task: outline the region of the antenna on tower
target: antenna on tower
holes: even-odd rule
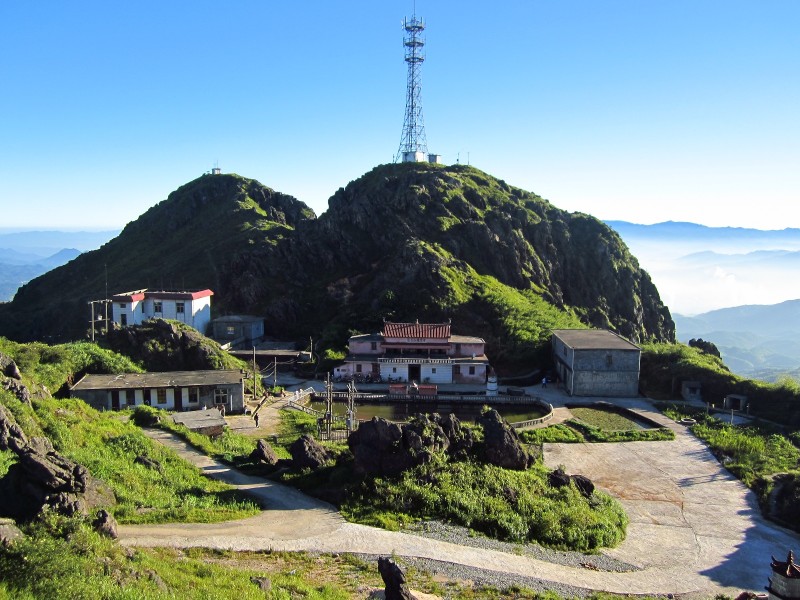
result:
[[[395,162],[440,162],[439,155],[427,154],[427,143],[423,118],[421,98],[421,66],[425,59],[424,49],[425,41],[423,34],[425,27],[424,21],[416,16],[416,2],[414,2],[414,10],[411,19],[404,18],[402,26],[405,31],[403,42],[405,53],[404,59],[408,66],[406,104],[402,136]]]

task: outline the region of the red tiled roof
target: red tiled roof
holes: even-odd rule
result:
[[[382,334],[383,336],[389,338],[442,339],[447,340],[450,336],[450,323],[429,324],[415,323],[395,323],[385,322]]]

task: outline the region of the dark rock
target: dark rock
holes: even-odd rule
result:
[[[158,471],[159,473],[163,473],[164,471],[162,464],[158,461],[142,455],[140,455],[135,457],[133,463],[138,464],[150,469]]]
[[[93,528],[101,534],[113,539],[118,539],[118,525],[115,519],[107,510],[102,509],[98,511],[97,516],[92,523]]]
[[[25,536],[16,525],[13,519],[4,518],[0,518],[0,547],[7,547],[13,544],[17,540]]]
[[[153,570],[148,570],[146,573],[148,578],[152,581],[159,590],[163,592],[168,592],[169,588],[160,576]]]
[[[577,474],[571,476],[571,480],[579,491],[587,498],[591,496],[594,491],[595,487],[592,481],[587,477],[583,475]]]
[[[18,381],[21,381],[21,374],[18,367],[13,359],[0,351],[0,374]]]
[[[378,557],[378,568],[385,585],[385,600],[416,600],[409,590],[404,572],[391,558],[385,557]]]
[[[294,468],[298,469],[309,468],[313,470],[317,469],[324,465],[330,458],[328,451],[315,441],[316,440],[307,433],[296,440],[290,445],[289,450],[292,457],[292,463]]]
[[[9,377],[0,376],[0,387],[8,391],[17,398],[17,399],[26,404],[30,404],[31,396],[29,389],[21,382]]]
[[[256,446],[249,456],[250,460],[255,463],[265,463],[274,467],[279,460],[272,447],[266,440],[261,439],[257,441]]]
[[[0,483],[0,514],[20,520],[32,519],[39,512],[51,510],[68,516],[87,515],[90,510],[103,506],[109,506],[115,503],[113,492],[106,484],[92,477],[84,467],[56,452],[48,439],[39,437],[28,439],[10,414],[0,405],[0,448],[13,450],[19,461],[10,466]]]
[[[482,414],[478,422],[484,429],[484,456],[488,463],[504,468],[519,470],[524,470],[531,464],[531,458],[523,447],[515,430],[504,421],[497,411],[492,409]]]
[[[250,580],[253,583],[258,586],[261,591],[268,592],[272,589],[272,584],[270,579],[266,577],[251,577]]]
[[[551,487],[558,488],[568,486],[570,482],[570,476],[566,474],[564,470],[560,468],[557,468],[549,473],[548,478],[548,482]]]

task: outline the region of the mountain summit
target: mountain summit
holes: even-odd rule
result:
[[[615,232],[592,216],[563,212],[541,198],[468,166],[409,163],[379,166],[337,192],[329,199],[329,209],[317,219],[307,206],[251,180],[232,175],[203,176],[179,189],[125,228],[115,240],[22,287],[12,303],[0,311],[0,333],[20,339],[79,336],[85,329],[87,299],[104,297],[103,265],[107,265],[110,292],[162,284],[215,289],[215,313],[240,312],[265,315],[269,334],[299,338],[321,332],[331,341],[343,342],[350,330],[378,330],[382,320],[452,320],[456,331],[483,336],[496,357],[502,349],[531,350],[546,340],[552,326],[606,326],[633,340],[674,341],[674,323],[650,279]],[[59,319],[54,313],[67,311],[71,319]]]

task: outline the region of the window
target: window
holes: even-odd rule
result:
[[[376,351],[377,349],[377,342],[371,342],[370,346],[372,351]]]
[[[156,392],[157,399],[156,400],[157,404],[166,404],[167,400],[167,390],[165,389],[157,389]]]
[[[190,387],[192,388],[188,388],[188,403],[199,403],[199,388],[195,387]]]
[[[163,311],[162,302],[160,301],[154,301],[153,306],[154,313],[162,313]]]
[[[393,367],[392,370],[393,375],[395,373],[397,373],[397,371],[396,367]]]
[[[362,371],[362,365],[360,364],[356,364],[356,373],[361,373]]]
[[[606,355],[606,365],[610,367],[612,365],[613,361],[613,357],[611,353],[610,353]]]
[[[229,393],[228,389],[214,389],[214,400],[215,404],[227,404],[229,397]]]
[[[119,308],[123,309],[127,309],[127,303],[119,303]]]
[[[230,325],[226,327],[226,335],[229,337],[234,337],[236,332],[235,330],[235,326],[231,325]]]
[[[435,367],[431,369],[431,373],[434,374],[436,374],[437,371]]]
[[[177,302],[176,305],[176,314],[180,315],[184,314],[185,308],[185,303],[183,302]]]
[[[475,368],[474,366],[470,366],[469,369],[469,375],[474,375],[475,373]]]

